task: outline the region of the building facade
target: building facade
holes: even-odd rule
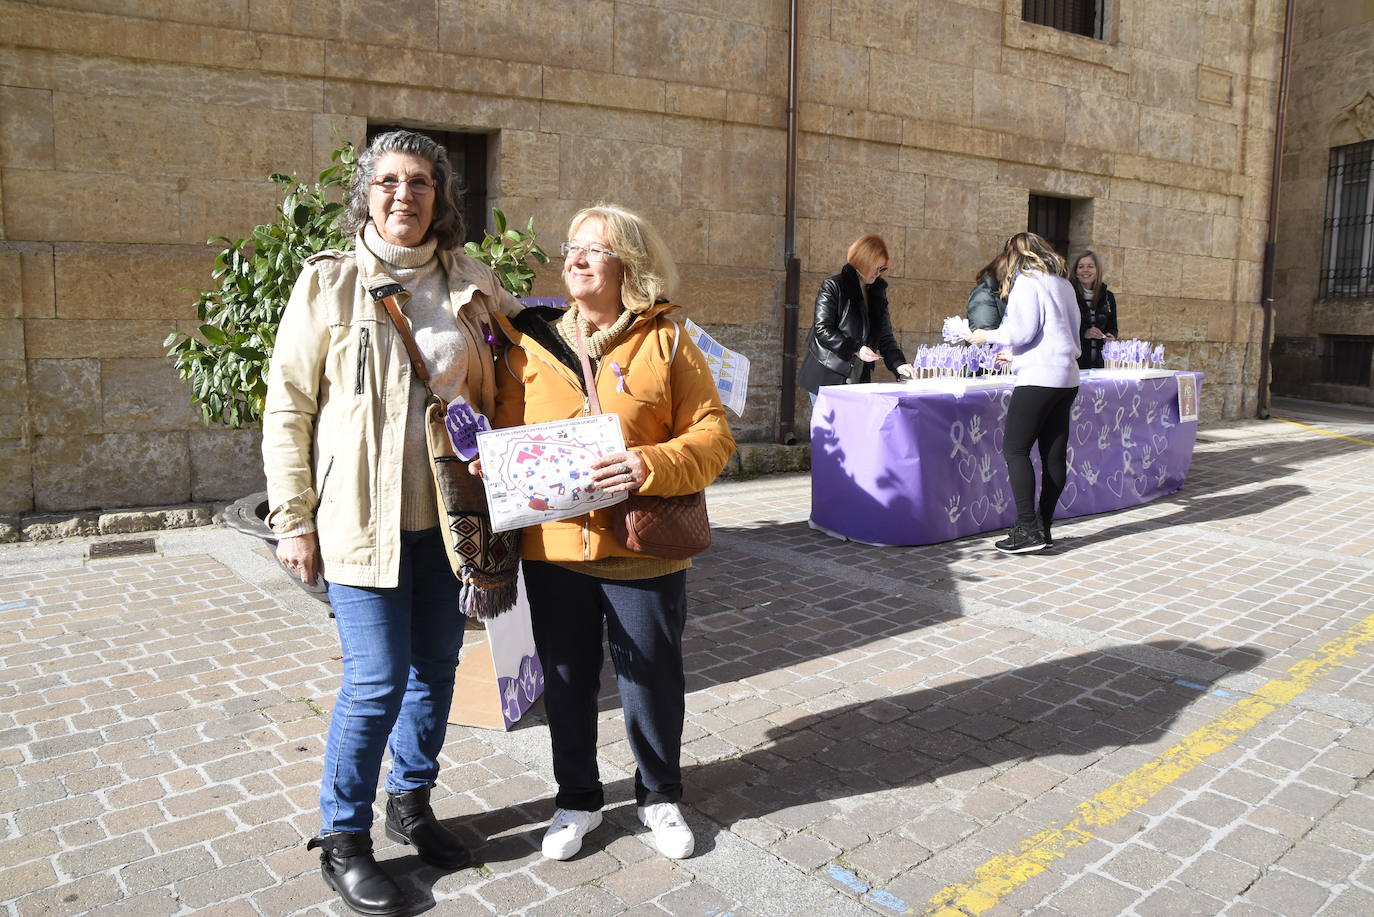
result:
[[[1292,45],[1292,61],[1278,225],[1273,390],[1278,393],[1327,400],[1374,405],[1374,125],[1374,3],[1361,0],[1299,3]]]
[[[470,136],[472,179],[519,225],[530,216],[552,250],[575,209],[604,198],[640,211],[663,231],[682,267],[685,312],[753,361],[748,412],[735,423],[741,441],[778,435],[781,371],[790,18],[788,0],[389,0],[235,0],[147,4],[121,0],[0,1],[0,273],[7,291],[0,318],[0,514],[234,498],[261,482],[255,432],[203,428],[161,346],[169,330],[194,328],[194,290],[210,285],[211,236],[241,237],[274,213],[273,171],[313,176],[343,139],[361,143],[372,125],[406,125]],[[894,325],[904,348],[936,341],[943,317],[962,313],[975,273],[1035,212],[1051,222],[1069,250],[1095,249],[1120,306],[1122,335],[1165,344],[1170,365],[1205,371],[1204,416],[1214,419],[1253,412],[1259,361],[1259,289],[1283,22],[1283,0],[1087,0],[1087,16],[1064,16],[1082,3],[999,0],[799,0],[796,255],[802,264],[800,352],[820,280],[841,268],[848,243],[865,232],[882,232],[894,251],[889,281]],[[539,278],[536,295],[559,294],[556,262]]]

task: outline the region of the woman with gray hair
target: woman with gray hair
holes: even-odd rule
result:
[[[459,585],[446,556],[425,439],[424,414],[428,395],[394,323],[372,290],[404,288],[396,297],[429,376],[428,388],[447,402],[461,396],[480,411],[492,413],[496,389],[490,335],[497,313],[514,314],[521,308],[487,267],[460,253],[463,231],[449,159],[441,146],[421,134],[398,130],[377,136],[359,158],[342,225],[355,233],[353,251],[327,251],[308,258],[282,318],[272,359],[263,422],[263,448],[272,526],[281,562],[308,584],[325,578],[342,647],[343,675],[327,734],[320,794],[321,832],[307,846],[320,849],[322,876],[354,912],[379,917],[403,913],[409,906],[397,883],[376,864],[372,854],[373,803],[384,750],[392,756],[387,778],[386,835],[414,847],[422,861],[452,870],[472,864],[468,849],[436,821],[429,798],[437,776],[465,620],[459,610]]]

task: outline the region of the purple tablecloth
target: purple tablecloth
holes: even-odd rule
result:
[[[821,387],[812,420],[812,525],[839,536],[870,543],[892,545],[929,544],[1010,526],[1017,515],[1001,450],[1005,418],[1012,390],[1010,384],[988,389],[972,389],[963,393],[919,391],[896,383]],[[1179,422],[1176,375],[1140,379],[1091,377],[1085,374],[1073,407],[1069,449],[1070,471],[1056,518],[1085,515],[1136,505],[1179,490],[1189,470],[1196,433],[1196,422]]]

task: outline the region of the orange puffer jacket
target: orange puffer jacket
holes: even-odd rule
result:
[[[673,496],[701,491],[716,478],[736,448],[707,361],[678,321],[668,315],[677,307],[661,301],[641,314],[598,363],[595,382],[603,411],[619,415],[626,447],[640,454],[648,473],[638,492],[654,496]],[[551,323],[559,314],[549,309],[531,309],[509,321],[499,313],[494,316],[511,342],[497,363],[497,405],[493,423],[498,428],[575,418],[591,412],[578,370],[555,354],[561,352],[577,365]],[[596,560],[612,556],[639,556],[619,543],[612,528],[614,508],[525,528],[522,538],[522,557],[533,560],[566,561]],[[613,361],[622,368],[618,377],[609,367]]]

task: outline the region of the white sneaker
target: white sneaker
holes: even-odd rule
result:
[[[691,829],[686,823],[677,803],[663,802],[641,807],[637,809],[640,822],[651,829],[656,846],[664,856],[674,859],[682,859],[691,855],[694,849],[694,839]]]
[[[542,852],[545,857],[557,860],[568,860],[581,849],[583,837],[602,823],[602,815],[600,811],[569,810],[560,808],[556,812],[542,839]]]

